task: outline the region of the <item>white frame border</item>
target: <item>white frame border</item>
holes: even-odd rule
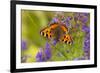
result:
[[[77,8],[63,7],[59,7],[45,6],[28,5],[21,5],[17,4],[16,7],[16,69],[32,68],[49,67],[62,66],[70,66],[81,65],[85,65],[94,64],[94,9]],[[27,63],[21,63],[21,50],[20,45],[21,47],[21,41],[20,43],[21,39],[21,9],[30,10],[38,10],[53,11],[62,11],[66,12],[64,11],[69,12],[85,12],[90,13],[90,41],[91,39],[90,46],[91,50],[90,51],[90,60],[86,60],[74,61],[70,61],[56,62],[43,62],[39,63],[41,62]]]

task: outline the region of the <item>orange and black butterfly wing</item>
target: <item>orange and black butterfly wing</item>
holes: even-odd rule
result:
[[[60,26],[63,32],[68,33],[68,28],[64,25],[62,25]]]
[[[45,28],[40,31],[40,34],[45,37],[50,39],[51,38],[52,38],[54,34],[53,31],[54,29],[58,27],[58,25],[56,24],[51,24],[50,26]]]
[[[67,34],[65,34],[65,35],[61,37],[60,41],[62,41],[63,42],[71,45],[73,42],[71,35]]]
[[[49,27],[47,27],[42,30],[40,32],[41,35],[47,38],[51,38],[52,36],[52,35],[51,31]]]

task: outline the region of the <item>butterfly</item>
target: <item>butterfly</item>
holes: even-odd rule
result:
[[[71,46],[72,42],[72,38],[70,34],[68,33],[69,31],[68,30],[68,26],[67,28],[64,24],[54,23],[52,24],[49,25],[51,26],[48,26],[42,29],[40,32],[41,35],[49,39],[55,38],[59,41],[63,42],[64,43],[70,44]]]

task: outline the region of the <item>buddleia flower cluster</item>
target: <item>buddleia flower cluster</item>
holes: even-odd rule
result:
[[[37,62],[41,62],[48,61],[51,57],[51,48],[49,43],[46,43],[44,50],[43,48],[38,49],[40,50],[39,51],[36,56],[36,60]]]
[[[88,20],[89,22],[89,13],[75,13],[74,15],[74,19],[77,24],[80,24],[77,22],[80,22],[82,30],[85,34],[84,41],[83,45],[85,46],[83,46],[84,54],[83,58],[80,59],[90,59],[90,29],[89,25],[87,25]]]

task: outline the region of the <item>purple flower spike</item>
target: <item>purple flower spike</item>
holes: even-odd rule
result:
[[[57,41],[58,40],[54,40],[53,43],[53,45],[56,45]]]
[[[47,42],[45,48],[50,48],[50,46]]]
[[[88,21],[88,17],[86,16],[82,16],[84,17],[80,18],[80,20],[82,23],[86,23]]]
[[[43,55],[41,51],[37,53],[36,58],[37,63],[38,62],[42,62],[43,60]]]
[[[88,58],[89,60],[90,54],[89,56],[90,46],[90,33],[86,33],[85,39],[84,42],[84,48],[85,58],[87,59]]]
[[[84,51],[87,51],[85,52],[89,51],[90,47],[90,40],[85,40],[84,45]]]
[[[84,25],[83,24],[82,29],[84,32],[89,32],[90,30],[90,28],[88,26]]]
[[[68,21],[72,20],[72,18],[73,17],[69,16],[67,18]]]
[[[21,45],[21,49],[24,50],[28,47],[27,46],[26,41],[22,40]]]
[[[41,48],[40,51],[37,53],[36,58],[37,63],[38,62],[42,62],[46,61],[51,58],[51,49],[49,44],[47,42],[46,45],[44,52]]]
[[[45,53],[45,59],[47,60],[51,58],[51,49],[49,44],[47,43],[46,42]]]
[[[66,19],[66,26],[69,27],[70,25],[69,21],[70,20]]]
[[[88,19],[88,13],[75,13],[74,18],[75,21],[79,20],[80,21],[83,23],[87,23]]]
[[[58,18],[54,17],[56,18],[53,18],[51,22],[50,23],[50,24],[54,23],[58,23]]]

